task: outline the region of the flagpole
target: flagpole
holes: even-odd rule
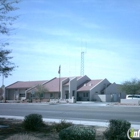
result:
[[[60,98],[60,72],[59,74],[59,100]]]
[[[60,83],[61,71],[61,64],[59,67],[59,100],[61,96],[60,89]]]

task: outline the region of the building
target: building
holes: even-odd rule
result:
[[[121,99],[125,98],[125,92],[124,94],[121,90],[121,85],[119,85],[115,83],[110,83],[107,79],[103,79],[91,80],[88,76],[84,75],[86,76],[76,77],[68,77],[56,78],[56,77],[48,81],[24,82],[17,82],[11,85],[6,87],[6,99],[10,100],[19,99],[28,99],[32,98],[36,90],[36,86],[39,84],[43,85],[48,91],[48,92],[43,95],[43,98],[46,99],[70,99],[74,98],[76,102],[77,101],[93,101],[112,102],[117,102]]]
[[[47,80],[45,81],[25,81],[27,82],[23,81],[18,81],[6,87],[6,94],[5,96],[6,100],[21,100],[26,99],[26,94],[28,89],[29,90],[31,88],[35,87],[39,84],[43,84],[43,83],[47,82]]]

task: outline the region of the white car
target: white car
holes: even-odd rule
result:
[[[127,94],[126,99],[140,99],[140,95],[128,95]]]

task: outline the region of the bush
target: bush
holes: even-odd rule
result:
[[[96,135],[95,129],[94,129],[91,127],[82,126],[78,126],[74,125],[76,126],[71,126],[67,128],[60,131],[59,136],[60,140],[95,140],[95,133]]]
[[[35,136],[31,136],[26,134],[16,134],[12,136],[11,136],[5,140],[38,140],[40,139],[33,137]]]
[[[34,131],[39,130],[39,128],[43,126],[43,122],[42,115],[36,114],[32,114],[25,116],[23,123],[23,127],[27,130]]]
[[[65,120],[61,120],[61,122],[59,123],[53,123],[51,126],[51,130],[53,131],[60,132],[60,131],[73,125],[71,122],[66,122]]]
[[[128,140],[127,133],[128,129],[132,126],[131,125],[128,121],[122,120],[110,120],[110,122],[109,126],[104,133],[105,138],[108,140]]]

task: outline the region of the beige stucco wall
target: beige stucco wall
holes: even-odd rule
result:
[[[101,91],[106,88],[107,85],[111,83],[106,79],[103,80],[95,86],[90,90],[90,101],[94,101],[95,100],[94,95],[97,94],[101,94]]]
[[[69,86],[67,85],[68,86],[63,86],[62,91],[62,98],[60,99],[66,99],[65,91],[68,91],[69,93]]]
[[[45,93],[43,97],[43,99],[58,99],[59,97],[59,93],[55,92],[53,93],[48,93],[50,92],[46,93]],[[27,99],[31,99],[31,97],[31,93],[27,93]],[[51,98],[51,94],[53,95]],[[32,97],[32,98],[36,98],[34,97]]]
[[[66,84],[69,80],[69,78],[64,79],[61,83],[61,99],[65,99],[65,97],[66,99],[65,94],[66,89],[68,92],[69,88],[70,87],[63,85]]]
[[[9,100],[20,100],[22,98],[24,97],[20,97],[20,93],[23,94],[25,93],[26,89],[6,89],[6,99]]]
[[[77,88],[79,86],[88,80],[90,80],[90,78],[85,75],[86,76],[81,77],[77,82]]]
[[[59,93],[49,93],[45,93],[44,96],[45,99],[58,99],[59,97]],[[51,98],[51,94],[54,96],[52,97]]]
[[[9,100],[14,100],[15,98],[15,89],[7,89],[6,92],[6,99]]]
[[[134,105],[140,105],[140,99],[121,99],[121,103],[124,104],[134,104],[132,105],[136,104]]]
[[[112,101],[116,102],[121,101],[119,100],[125,98],[125,93],[121,91],[121,89],[119,85],[115,83],[114,83],[110,85],[104,90],[104,94],[108,94],[112,95]]]
[[[96,101],[107,102],[111,102],[112,100],[112,99],[111,95],[107,95],[95,94],[94,97],[95,102]]]
[[[77,78],[76,77],[72,79],[69,81],[69,99],[73,99],[72,98],[73,91],[75,91],[75,96],[74,94],[75,101],[77,98]]]
[[[89,96],[90,98],[89,91],[82,91],[84,92],[80,92],[76,93],[79,95],[77,97],[79,98],[76,100],[81,101],[89,101]],[[85,97],[84,94],[84,93],[87,94],[89,95]]]

